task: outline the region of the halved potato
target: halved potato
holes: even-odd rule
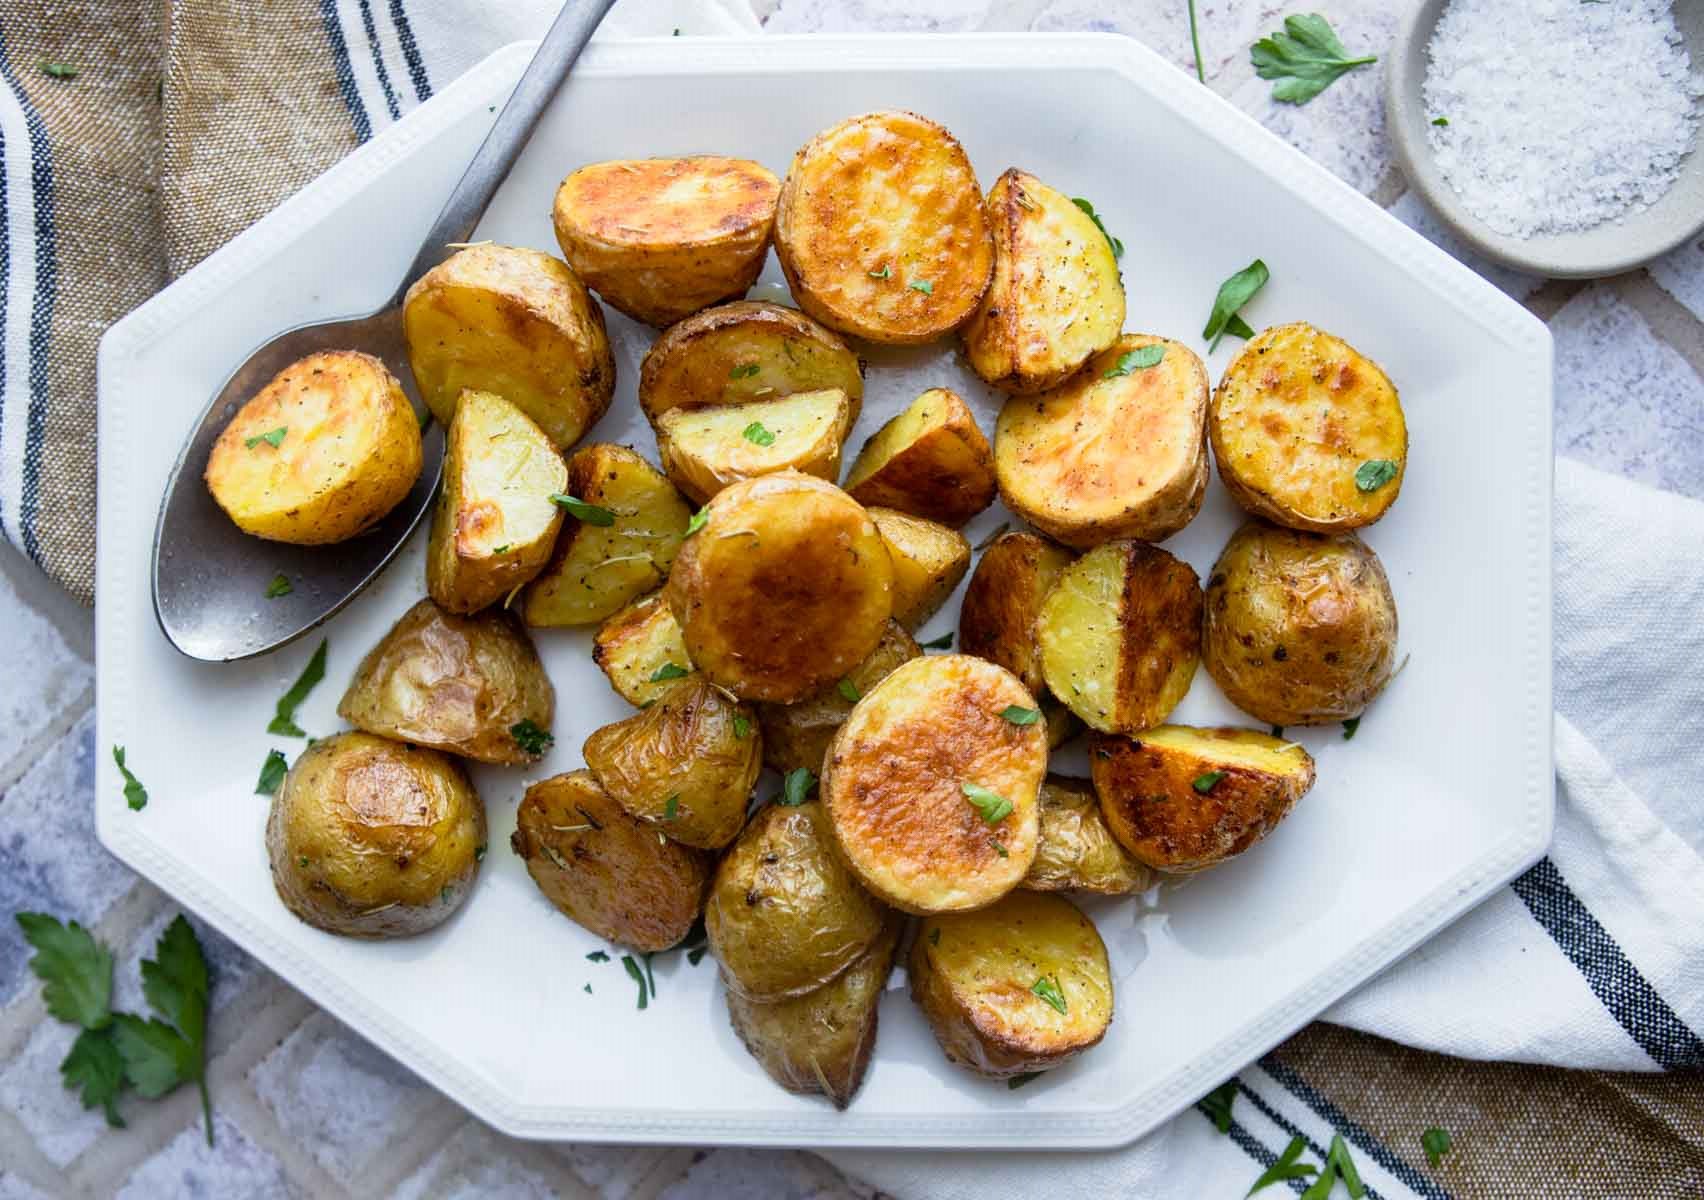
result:
[[[382,518],[408,495],[421,472],[422,450],[419,422],[399,382],[380,359],[352,350],[312,354],[286,367],[240,409],[214,443],[203,477],[214,499],[240,529],[254,536],[280,542],[310,545],[339,542],[355,536]]]
[[[684,542],[664,591],[682,630],[692,662],[711,680],[743,698],[789,703],[841,678],[874,650],[892,611],[892,565],[877,528],[861,506],[831,484],[811,476],[787,471],[734,484],[718,493],[703,510],[703,526]]]
[[[820,792],[840,853],[861,882],[882,900],[905,911],[924,914],[971,909],[990,904],[1022,881],[1035,857],[1038,836],[1037,793],[1047,764],[1046,730],[1038,720],[1022,725],[1005,713],[1036,708],[1036,701],[1013,675],[990,662],[963,654],[921,656],[902,665],[860,700],[834,738],[825,759]]]
[[[935,522],[892,509],[873,507],[867,511],[880,532],[892,561],[894,577],[894,619],[908,629],[917,629],[942,606],[968,570],[971,556],[971,545],[961,533]]]
[[[599,937],[643,951],[661,951],[678,944],[688,933],[701,915],[712,863],[711,855],[659,835],[653,827],[629,814],[600,787],[590,770],[577,770],[530,784],[519,806],[511,845],[546,899],[564,914]]]
[[[509,614],[491,612],[469,617],[444,612],[431,599],[423,599],[406,612],[362,661],[338,706],[338,714],[358,728],[374,734],[495,764],[522,766],[536,762],[543,754],[527,748],[536,744],[539,735],[526,736],[532,729],[547,736],[553,720],[554,690],[531,641]]]
[[[521,605],[526,623],[535,626],[582,625],[604,620],[639,595],[656,588],[668,575],[692,515],[688,506],[665,477],[630,448],[596,442],[580,448],[568,461],[568,495],[602,512],[566,518],[548,565],[526,588]]]
[[[1146,730],[1134,739],[1098,734],[1093,737],[1090,757],[1092,778],[1107,823],[1116,839],[1143,864],[1171,873],[1197,872],[1237,856],[1271,832],[1315,782],[1314,761],[1303,747],[1252,729],[1200,728],[1166,725]]]
[[[670,327],[657,338],[643,360],[638,388],[640,406],[654,426],[670,408],[742,403],[798,393],[838,388],[847,395],[853,423],[859,415],[863,390],[863,367],[858,357],[837,334],[795,309],[769,302],[735,301],[698,313]]]
[[[858,700],[903,663],[920,656],[922,651],[908,632],[897,621],[889,621],[875,650],[840,680],[824,686],[812,696],[791,704],[761,704],[756,707],[763,732],[765,764],[784,774],[802,766],[819,775],[831,740]]]
[[[849,401],[838,388],[734,405],[670,409],[656,423],[660,457],[664,471],[684,494],[701,504],[730,483],[790,469],[834,482],[839,474],[843,442],[851,422]]]
[[[507,596],[543,570],[551,555],[564,513],[549,497],[568,488],[568,470],[559,452],[541,429],[514,405],[492,393],[470,392],[462,397],[449,428],[440,493],[434,507],[427,553],[427,589],[440,608],[459,613],[475,612]]]
[[[407,291],[402,320],[413,374],[422,396],[438,421],[448,427],[464,390],[494,392],[518,406],[561,448],[571,447],[607,410],[615,385],[615,365],[601,310],[567,264],[538,250],[482,243],[462,249],[426,273]]]
[[[1001,497],[1014,513],[1068,546],[1083,549],[1120,537],[1159,542],[1186,526],[1201,508],[1209,475],[1205,428],[1209,381],[1200,359],[1184,345],[1149,335],[1126,335],[1090,360],[1083,370],[1050,392],[1007,400],[997,421],[994,459]],[[1136,365],[1155,352],[1164,355],[1150,366]]]
[[[1063,194],[1018,168],[1009,168],[989,190],[985,206],[994,246],[994,274],[980,307],[961,333],[969,365],[989,384],[1009,393],[1028,394],[1053,387],[1118,338],[1126,315],[1124,292],[1111,242],[1089,214]]]
[[[796,154],[780,194],[775,227],[776,252],[794,297],[807,313],[834,329],[878,343],[927,343],[958,327],[974,312],[989,283],[994,255],[974,170],[962,146],[943,126],[913,113],[890,110],[849,117],[819,134]]]
[[[664,326],[708,306],[743,294],[755,281],[762,267],[774,219],[780,181],[761,164],[743,159],[703,156],[618,160],[585,165],[567,176],[557,190],[552,215],[557,240],[570,267],[607,303],[634,319],[656,326]]]
[[[1049,774],[1039,792],[1040,839],[1036,858],[1020,887],[1036,891],[1072,891],[1121,896],[1142,891],[1153,884],[1152,872],[1123,848],[1110,829],[1091,781]]]
[[[654,702],[677,681],[695,673],[677,622],[659,590],[636,601],[607,619],[594,637],[593,660],[608,677],[614,690],[631,704],[643,708]]]
[[[961,651],[995,662],[1012,672],[1033,694],[1040,695],[1046,684],[1042,669],[1038,625],[1042,603],[1074,556],[1070,551],[1029,532],[1006,532],[995,539],[983,552],[965,592],[960,610],[959,641]]]
[[[831,982],[858,961],[881,934],[888,915],[879,903],[863,890],[834,855],[818,802],[791,807],[771,804],[758,811],[717,867],[704,916],[709,945],[720,963],[729,989],[753,1001],[770,1002],[804,994]]]
[[[1161,723],[1187,692],[1199,661],[1203,596],[1193,569],[1163,550],[1140,542],[1115,542],[1096,548],[1066,568],[1044,602],[1037,625],[1043,672],[1050,690],[1093,730],[1132,733]]]
[[[973,912],[932,916],[921,922],[907,963],[911,994],[922,1010],[948,1060],[984,1076],[998,1078],[1054,1068],[1101,1041],[1113,1015],[1113,986],[1106,947],[1091,921],[1060,895],[1017,890],[993,905]]]
[[[1209,431],[1220,474],[1230,493],[1247,511],[1292,528],[1329,534],[1377,522],[1397,499],[1404,477],[1409,438],[1398,393],[1379,366],[1342,340],[1303,322],[1268,328],[1249,341],[1228,368],[1210,404]]]
[[[993,502],[996,489],[993,453],[964,401],[947,388],[932,388],[921,394],[912,404],[881,427],[862,447],[845,480],[844,489],[862,504],[888,507],[958,528]]]

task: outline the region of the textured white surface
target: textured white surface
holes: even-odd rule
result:
[[[1650,265],[1649,272],[1652,279],[1679,302],[1695,317],[1704,320],[1704,241],[1694,240],[1686,243]]]

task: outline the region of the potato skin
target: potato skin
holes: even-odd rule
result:
[[[958,327],[972,315],[988,286],[993,266],[993,249],[975,173],[961,144],[943,127],[915,113],[887,110],[850,117],[823,131],[797,152],[781,189],[775,227],[776,252],[793,296],[805,311],[831,328],[878,343],[911,344],[931,341]]]
[[[583,758],[604,789],[632,815],[685,845],[714,850],[731,842],[742,828],[753,787],[762,764],[762,740],[755,714],[698,677],[677,681],[655,703],[627,719],[594,731],[583,744]]]
[[[890,508],[957,528],[993,503],[996,489],[993,452],[963,400],[949,389],[937,388],[926,390],[905,410],[885,424],[864,445],[845,478],[845,490],[862,504]]]
[[[1171,873],[1191,873],[1210,868],[1238,855],[1270,833],[1314,783],[1314,761],[1301,746],[1258,731],[1232,728],[1201,729],[1162,725],[1143,732],[1136,740],[1101,734],[1092,735],[1090,758],[1093,780],[1108,827],[1121,844],[1143,864]],[[1194,787],[1198,779],[1211,783],[1205,794]]]
[[[812,695],[792,704],[758,704],[757,711],[763,730],[765,764],[784,774],[803,766],[819,776],[832,738],[855,705],[840,688],[843,681],[854,695],[861,697],[905,662],[920,656],[922,651],[910,634],[897,621],[889,621],[875,650],[838,682],[828,684]]]
[[[410,287],[404,302],[404,331],[415,381],[435,418],[448,428],[463,390],[490,391],[517,405],[561,448],[572,447],[608,408],[615,386],[615,364],[601,310],[567,264],[546,253],[519,247],[483,244],[466,247],[430,270]]]
[[[1330,723],[1360,714],[1382,690],[1393,674],[1398,632],[1397,610],[1385,571],[1373,550],[1352,533],[1324,535],[1287,530],[1251,520],[1235,532],[1210,573],[1201,648],[1207,670],[1231,702],[1262,721],[1281,726]]]
[[[1235,500],[1248,512],[1291,528],[1328,534],[1358,528],[1378,521],[1399,496],[1405,472],[1408,438],[1404,413],[1395,387],[1377,364],[1340,339],[1302,322],[1269,328],[1249,341],[1227,370],[1210,404],[1209,431],[1221,478]],[[1397,465],[1394,479],[1371,492],[1361,492],[1354,477],[1364,462],[1387,459]]]
[[[1033,694],[1040,695],[1045,687],[1037,625],[1043,601],[1074,557],[1071,552],[1035,534],[1014,531],[1001,534],[983,551],[962,600],[959,624],[959,649],[1001,665],[1016,675]]]
[[[979,1074],[997,1079],[1057,1067],[1101,1041],[1113,1016],[1113,986],[1106,948],[1092,922],[1060,895],[1020,890],[979,911],[932,916],[920,923],[907,963],[912,996],[923,1012],[948,1060]],[[1068,1011],[1060,1013],[1032,989],[1044,977],[1057,987]]]
[[[664,413],[656,424],[660,459],[665,472],[682,493],[701,505],[730,483],[791,469],[832,482],[838,480],[844,439],[851,426],[850,403],[838,388],[736,405],[712,406],[691,410],[676,408]],[[748,430],[769,441],[754,441]]]
[[[436,926],[453,914],[469,895],[487,835],[483,802],[456,761],[434,750],[410,747],[362,732],[342,732],[314,742],[300,754],[273,798],[265,838],[275,887],[282,902],[299,920],[332,933],[371,939],[414,935]]]
[[[761,164],[743,159],[706,155],[602,162],[581,167],[567,176],[557,190],[552,213],[555,233],[565,259],[582,280],[614,308],[639,321],[661,327],[718,302],[743,295],[761,271],[774,219],[780,181]]]
[[[1115,838],[1101,810],[1100,800],[1090,781],[1048,774],[1039,793],[1040,838],[1036,858],[1020,887],[1038,892],[1067,891],[1123,896],[1143,891],[1153,884],[1153,874]]]
[[[614,690],[629,703],[641,708],[655,701],[681,677],[666,669],[671,665],[692,675],[694,671],[677,622],[660,591],[641,598],[604,621],[594,638],[593,660],[608,677]],[[658,679],[659,672],[672,677]]]
[[[889,551],[894,577],[894,620],[914,631],[941,607],[970,567],[971,548],[967,539],[960,533],[941,524],[892,509],[873,507],[867,509]]]
[[[410,608],[362,661],[339,704],[338,715],[366,732],[490,763],[523,767],[538,760],[517,742],[511,728],[526,720],[548,732],[553,719],[554,691],[531,640],[510,616],[496,611],[470,617],[447,613],[427,598]]]
[[[530,784],[519,806],[511,845],[546,899],[564,914],[599,937],[643,951],[661,951],[684,939],[701,914],[712,863],[709,854],[658,836],[653,828],[630,815],[600,787],[590,770],[578,770]]]
[[[805,994],[832,982],[859,960],[882,933],[888,915],[834,856],[819,802],[790,807],[772,804],[758,811],[717,867],[705,912],[705,931],[730,991],[757,1002],[772,1002]]]
[[[885,902],[904,911],[923,914],[972,909],[988,905],[1019,884],[1034,860],[1038,838],[1037,793],[1047,765],[1046,727],[1039,722],[1020,726],[1000,715],[1009,707],[1036,708],[1036,701],[1014,676],[996,665],[966,654],[919,657],[902,665],[860,700],[832,741],[824,762],[821,795],[840,855],[864,885]],[[962,789],[965,783],[980,785],[1008,801],[1012,811],[990,825]]]
[[[875,525],[862,508],[832,484],[790,470],[734,484],[717,494],[704,509],[705,523],[681,548],[664,591],[694,664],[708,678],[741,698],[786,703],[798,700],[844,675],[874,649],[892,612],[892,564]]]
[[[203,477],[216,502],[242,531],[267,540],[308,545],[335,543],[351,538],[382,518],[407,496],[422,471],[422,449],[419,423],[399,381],[378,358],[351,350],[312,354],[286,367],[240,409],[214,443]],[[276,446],[263,439],[281,428],[286,432]]]

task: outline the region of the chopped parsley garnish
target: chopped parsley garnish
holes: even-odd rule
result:
[[[848,678],[843,678],[838,681],[836,688],[839,695],[849,703],[857,703],[861,698],[861,693],[855,684]]]
[[[1010,801],[996,793],[974,782],[964,781],[961,785],[961,791],[976,810],[986,824],[991,826],[997,824],[1013,811],[1013,806]]]
[[[554,743],[554,736],[530,719],[526,718],[510,727],[509,731],[516,744],[526,753],[535,757],[543,755]]]
[[[306,733],[294,723],[296,709],[311,691],[324,677],[328,642],[322,639],[300,676],[277,704],[274,717],[267,727],[267,732],[280,736],[307,737]]]
[[[611,527],[615,522],[615,514],[607,508],[592,504],[563,493],[555,493],[550,496],[551,501],[585,524],[600,527]]]
[[[605,963],[610,961],[610,955],[605,951],[600,949],[589,953],[585,956],[588,961],[599,963]]]
[[[672,662],[667,662],[657,668],[649,678],[649,682],[655,683],[683,678],[690,674],[689,670]]]
[[[41,61],[39,65],[40,70],[51,78],[67,80],[76,78],[80,72],[79,68],[71,64],[57,61]]]
[[[1202,773],[1193,779],[1192,786],[1197,793],[1205,795],[1211,792],[1224,776],[1226,772],[1214,770]]]
[[[1328,1173],[1334,1170],[1344,1183],[1352,1199],[1359,1200],[1365,1196],[1367,1190],[1359,1174],[1346,1143],[1340,1134],[1334,1132],[1327,1154],[1326,1169]],[[1330,1188],[1328,1185],[1321,1194],[1329,1195]]]
[[[269,599],[280,598],[293,593],[293,586],[289,578],[284,573],[279,573],[271,580],[264,593],[265,597]]]
[[[1377,62],[1376,56],[1350,57],[1327,20],[1317,13],[1291,15],[1286,18],[1283,29],[1257,41],[1251,47],[1251,60],[1260,78],[1276,81],[1271,97],[1276,101],[1300,105],[1309,102],[1349,70]]]
[[[1006,1082],[1009,1090],[1017,1090],[1040,1076],[1043,1072],[1026,1072],[1009,1077]]]
[[[932,281],[925,279],[910,280],[907,285],[910,289],[926,294],[932,295],[933,289],[933,285]]]
[[[754,362],[734,366],[730,371],[729,379],[738,379],[751,378],[757,376],[761,370],[760,364]]]
[[[1027,726],[1035,724],[1040,718],[1041,714],[1039,709],[1026,708],[1018,705],[1010,705],[1001,712],[1001,717],[1012,724],[1019,726]]]
[[[1437,1167],[1445,1154],[1451,1149],[1452,1141],[1450,1134],[1445,1130],[1436,1126],[1425,1129],[1420,1138],[1421,1144],[1431,1166]]]
[[[1440,116],[1432,119],[1431,124],[1437,127],[1448,127],[1450,123],[1448,117]]]
[[[817,778],[809,768],[799,767],[787,773],[784,779],[783,794],[777,797],[775,803],[791,807],[802,805],[817,784]]]
[[[1009,853],[1005,846],[996,839],[990,837],[990,846],[1000,858],[1009,858]]]
[[[678,792],[669,796],[665,803],[662,819],[666,821],[673,821],[678,818],[680,798]]]
[[[952,648],[954,636],[953,632],[949,631],[939,637],[926,642],[920,643],[920,648],[928,650],[933,649],[947,650]]]
[[[112,751],[115,763],[125,782],[123,791],[128,807],[133,811],[140,811],[146,807],[148,800],[147,790],[126,766],[126,751],[124,747],[115,745]]]
[[[1343,740],[1350,740],[1355,736],[1362,718],[1359,716],[1347,719],[1343,723]]]
[[[1364,494],[1376,491],[1395,479],[1399,469],[1395,461],[1386,459],[1374,459],[1362,463],[1356,470],[1354,478],[1357,489]]]
[[[285,755],[277,749],[270,749],[260,772],[255,793],[259,795],[274,795],[289,769]]]
[[[1073,204],[1090,217],[1105,237],[1116,259],[1121,258],[1124,251],[1123,243],[1119,239],[1112,235],[1090,201],[1084,198],[1077,197],[1072,200]]]
[[[743,739],[749,736],[751,729],[751,722],[744,715],[735,715],[732,722],[733,730],[736,739]]]
[[[684,532],[684,536],[691,536],[704,527],[708,519],[708,510],[707,507],[700,509],[691,516]]]
[[[873,271],[867,272],[868,276],[875,279],[887,279],[891,277],[891,270],[888,264],[884,263],[879,271]]]
[[[1209,351],[1216,349],[1220,339],[1227,332],[1246,339],[1254,336],[1254,332],[1240,316],[1240,311],[1269,280],[1270,272],[1262,260],[1256,258],[1249,266],[1227,278],[1219,289],[1202,336],[1210,340]]]
[[[1198,82],[1205,82],[1203,65],[1200,47],[1195,0],[1188,0],[1188,14],[1191,42]]]
[[[493,555],[501,555],[509,552],[512,548],[512,544],[506,544],[495,547],[493,551]]]
[[[252,450],[263,441],[274,448],[278,448],[287,435],[287,427],[281,426],[268,432],[245,439],[245,448]]]
[[[637,1002],[636,1007],[640,1010],[646,1009],[648,1005],[648,990],[645,976],[640,967],[639,963],[630,955],[624,954],[621,961],[627,973],[635,982],[638,988]]]
[[[1285,1149],[1257,1180],[1246,1195],[1250,1196],[1273,1183],[1304,1178],[1317,1172],[1318,1168],[1312,1164],[1297,1163],[1298,1159],[1306,1144],[1304,1137],[1298,1134],[1291,1139]],[[1313,1191],[1316,1184],[1308,1190]]]
[[[1151,344],[1121,354],[1115,366],[1104,373],[1103,378],[1108,379],[1127,376],[1135,370],[1151,368],[1164,359],[1166,347],[1162,344]]]
[[[1286,728],[1278,724],[1271,727],[1271,736],[1275,738],[1282,738]]]
[[[1237,1092],[1237,1082],[1233,1079],[1225,1082],[1202,1098],[1198,1105],[1213,1121],[1220,1133],[1229,1133],[1232,1121],[1232,1108]]]
[[[756,445],[764,447],[772,445],[776,439],[775,434],[767,429],[760,421],[752,421],[742,432],[742,436],[748,441]]]
[[[1061,1015],[1067,1014],[1068,1008],[1065,996],[1054,979],[1044,976],[1037,979],[1030,990]]]

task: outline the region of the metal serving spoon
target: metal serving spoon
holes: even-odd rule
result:
[[[477,153],[425,237],[420,251],[387,304],[368,316],[307,325],[280,334],[252,353],[228,378],[190,434],[168,481],[156,528],[152,576],[154,605],[160,628],[179,652],[204,661],[231,661],[262,654],[286,644],[334,615],[374,580],[400,550],[428,508],[441,472],[444,431],[435,423],[425,432],[423,472],[406,498],[370,530],[348,541],[324,546],[299,546],[262,540],[242,533],[213,500],[201,476],[215,440],[237,410],[284,367],[307,354],[330,349],[359,349],[382,359],[398,378],[421,414],[425,411],[409,368],[402,331],[401,304],[408,287],[449,254],[449,244],[467,240],[551,100],[614,0],[567,0]],[[280,574],[290,582],[289,594],[268,599],[268,587]]]

